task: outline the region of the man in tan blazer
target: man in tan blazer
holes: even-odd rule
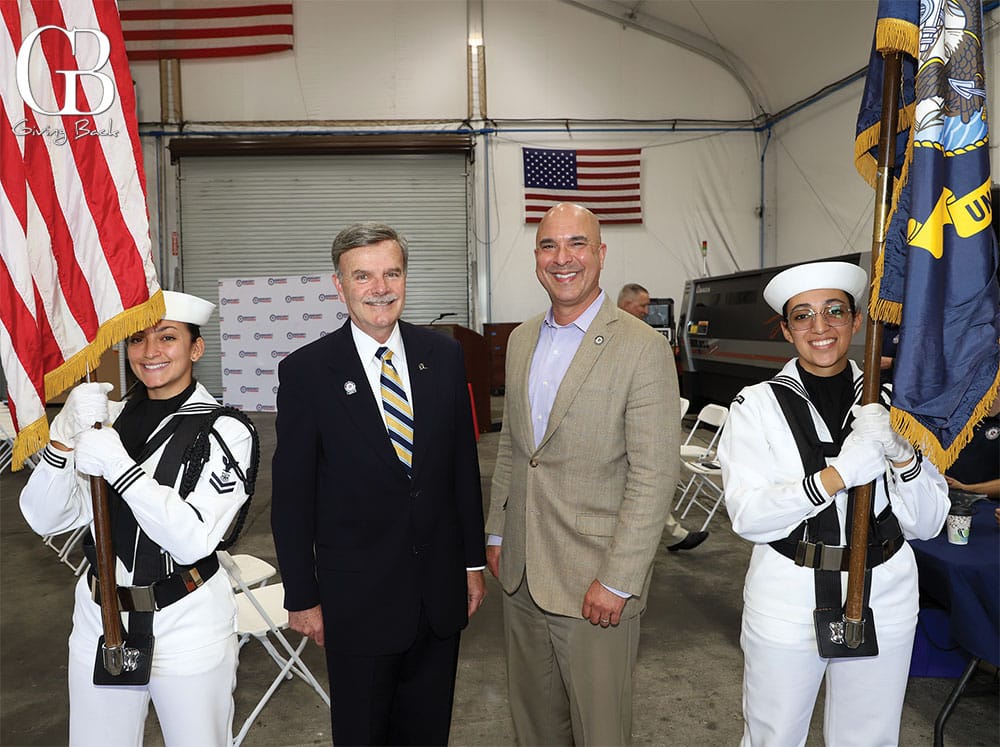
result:
[[[509,701],[518,744],[628,744],[631,739],[631,682],[638,644],[640,615],[645,607],[653,562],[678,477],[680,417],[678,388],[673,358],[664,337],[618,308],[598,284],[606,253],[597,218],[581,206],[560,203],[545,214],[536,235],[536,275],[552,301],[550,310],[516,328],[508,342],[504,417],[487,526],[487,563],[502,584]]]

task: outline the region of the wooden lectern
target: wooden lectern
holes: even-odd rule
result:
[[[489,364],[489,346],[484,336],[464,326],[452,324],[423,325],[453,338],[459,341],[463,349],[467,380],[472,385],[476,419],[480,433],[489,432],[492,426],[491,419]]]

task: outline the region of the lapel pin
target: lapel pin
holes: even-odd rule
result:
[[[347,395],[352,395],[356,393],[357,389],[355,382],[349,380],[344,383],[344,390]]]
[[[605,338],[601,335],[597,335],[594,339],[594,343],[598,345],[604,344],[603,343]]]
[[[427,370],[428,370],[428,368],[425,364],[421,362],[422,363],[418,363],[418,370],[422,371]]]

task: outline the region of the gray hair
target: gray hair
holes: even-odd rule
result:
[[[623,286],[618,296],[617,303],[620,306],[625,301],[636,297],[643,293],[649,294],[646,288],[636,283],[629,283]]]
[[[408,261],[408,245],[406,239],[394,229],[385,224],[376,222],[359,222],[346,227],[339,232],[333,241],[331,255],[335,274],[341,279],[340,262],[342,255],[352,249],[365,246],[369,246],[386,241],[394,241],[401,249],[403,260],[403,271],[406,272]]]

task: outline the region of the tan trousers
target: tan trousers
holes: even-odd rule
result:
[[[525,580],[514,594],[504,594],[503,604],[509,699],[516,741],[520,745],[627,745],[631,743],[632,703],[632,676],[637,654],[640,629],[639,615],[623,621],[617,626],[604,628],[581,618],[573,618],[547,613],[534,603]]]

